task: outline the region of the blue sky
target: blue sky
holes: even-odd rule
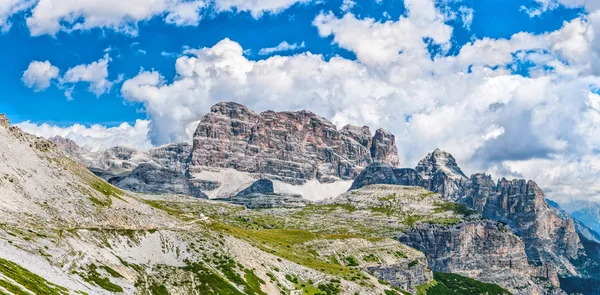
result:
[[[305,42],[306,47],[301,50],[321,54],[327,58],[337,54],[354,60],[353,53],[340,48],[331,42],[332,38],[321,38],[311,22],[320,11],[330,11],[341,17],[344,13],[340,8],[343,1],[324,1],[320,3],[297,4],[279,14],[268,14],[256,20],[247,12],[230,12],[207,16],[198,26],[182,27],[166,24],[157,17],[148,21],[140,22],[138,36],[133,36],[107,29],[96,29],[31,37],[25,22],[28,11],[12,16],[13,25],[8,33],[0,34],[1,53],[0,60],[3,70],[0,75],[2,81],[0,107],[13,122],[29,121],[40,123],[44,122],[64,126],[80,123],[86,125],[99,123],[108,126],[115,126],[127,121],[133,125],[136,119],[146,117],[140,104],[124,101],[116,84],[109,93],[98,96],[88,92],[83,84],[76,85],[72,101],[67,100],[63,90],[53,87],[41,92],[33,92],[21,82],[22,73],[32,60],[49,61],[60,69],[66,69],[77,65],[90,63],[101,58],[107,48],[111,48],[110,54],[112,61],[109,66],[109,80],[116,80],[118,76],[133,77],[143,68],[159,70],[168,80],[175,76],[173,64],[176,54],[180,54],[185,46],[192,48],[210,47],[224,38],[230,38],[253,52],[247,57],[254,60],[269,58],[258,54],[261,48],[277,46],[280,42],[297,43]],[[512,34],[522,31],[541,33],[559,29],[564,21],[570,20],[582,13],[583,9],[569,9],[562,7],[532,19],[520,8],[524,1],[514,0],[496,0],[472,1],[455,1],[450,7],[455,8],[462,6],[471,7],[475,12],[470,29],[466,29],[459,20],[449,22],[456,29],[452,41],[455,51],[473,38],[509,38]],[[388,13],[392,19],[396,19],[405,13],[403,2],[396,0],[383,0],[381,4],[371,1],[359,1],[351,11],[357,15],[385,21],[384,12]],[[275,53],[282,55],[292,55],[297,51]],[[175,54],[167,57],[160,55],[164,52]],[[527,6],[536,6],[535,2],[531,1]]]
[[[143,149],[176,141],[189,141],[198,120],[218,101],[237,101],[257,111],[309,109],[331,120],[340,127],[349,123],[387,129],[395,133],[403,165],[412,166],[436,146],[454,154],[468,174],[484,170],[495,175],[535,179],[556,199],[600,199],[600,2],[588,0],[383,0],[379,1],[339,0],[151,0],[0,0],[0,110],[26,131],[47,137],[59,135],[73,139],[86,148],[96,150],[116,145],[132,145]]]

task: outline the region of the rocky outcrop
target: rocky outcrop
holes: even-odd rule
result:
[[[138,165],[132,172],[126,173],[122,176],[115,176],[110,178],[108,182],[120,188],[134,192],[138,192],[158,194],[183,194],[201,198],[209,198],[202,192],[191,185],[187,177],[182,173],[178,171],[165,168],[153,162],[147,162]]]
[[[539,276],[549,283],[548,287],[556,288],[559,284],[556,272],[551,269],[540,269],[529,264],[523,241],[511,231],[509,227],[494,221],[484,220],[482,221],[469,221],[445,227],[431,224],[419,224],[399,237],[400,241],[425,253],[428,258],[430,268],[434,271],[456,273],[471,277],[485,282],[498,283],[516,294],[546,294],[544,283],[540,287]]]
[[[439,149],[435,149],[419,162],[415,169],[424,182],[422,186],[431,191],[439,193],[450,200],[456,200],[460,195],[461,187],[464,182],[468,179],[458,166],[454,157],[450,154]]]
[[[135,192],[158,194],[183,194],[201,198],[208,198],[204,193],[190,182],[187,176],[187,169],[189,165],[191,146],[186,143],[170,144],[145,151],[130,147],[120,146],[97,152],[92,152],[77,145],[74,141],[57,136],[51,139],[63,153],[83,164],[95,174],[110,183],[120,188]]]
[[[582,267],[592,262],[582,262],[590,259],[583,246],[577,228],[577,223],[568,215],[558,213],[548,205],[545,195],[534,181],[501,179],[497,184],[487,174],[475,174],[467,179],[450,154],[438,149],[421,160],[415,169],[400,169],[378,164],[373,164],[366,168],[355,180],[351,189],[355,189],[368,184],[380,183],[384,184],[417,185],[439,193],[447,200],[463,204],[481,213],[484,217],[505,223],[522,239],[525,252],[529,261],[536,269],[549,270],[568,277],[589,276],[588,267]],[[552,284],[558,284],[553,279]]]
[[[320,257],[338,262],[347,266],[357,267],[364,270],[379,279],[388,283],[393,286],[411,294],[417,294],[417,286],[431,282],[433,278],[433,274],[423,253],[417,251],[392,239],[380,239],[376,240],[356,239],[349,239],[347,240],[318,240],[310,242],[307,246],[314,250]]]
[[[265,179],[260,179],[252,184],[251,186],[241,191],[235,196],[228,198],[216,199],[218,200],[225,201],[233,204],[242,205],[249,209],[285,208],[300,208],[308,205],[312,202],[304,199],[299,195],[279,193],[275,193],[273,183],[271,180]]]
[[[569,261],[577,258],[581,254],[582,246],[573,219],[567,216],[557,214],[547,203],[545,195],[536,183],[532,181],[501,179],[496,185],[489,175],[481,174],[475,174],[464,184],[461,197],[458,201],[482,213],[485,217],[506,223],[524,240],[526,251],[530,260],[538,265],[550,265],[557,268],[563,274],[575,275],[578,271]]]
[[[353,190],[372,184],[390,184],[395,185],[418,186],[424,186],[424,182],[417,172],[413,169],[407,168],[395,168],[388,164],[376,162],[366,167],[355,179],[350,189]]]
[[[399,166],[400,162],[398,157],[398,153],[397,148],[395,144],[395,136],[389,132],[381,128],[376,131],[376,132],[372,142],[371,149],[371,156],[374,162],[388,163],[395,167]]]
[[[345,126],[340,131],[329,121],[311,112],[306,111],[290,112],[278,112],[268,111],[258,114],[242,105],[234,103],[219,103],[211,108],[210,112],[202,118],[195,133],[190,168],[190,175],[199,173],[206,167],[230,168],[258,175],[262,178],[266,178],[300,186],[313,178],[323,183],[354,179],[363,168],[375,160],[388,161],[394,165],[398,164],[397,152],[393,136],[384,130],[378,130],[372,140],[368,127]]]
[[[274,188],[273,183],[271,180],[265,179],[260,179],[252,184],[251,186],[239,192],[236,196],[244,196],[252,194],[270,194],[274,193]]]

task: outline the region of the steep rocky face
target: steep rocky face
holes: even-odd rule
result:
[[[265,179],[260,179],[252,184],[251,186],[241,191],[236,195],[239,196],[243,196],[257,193],[264,194],[270,194],[274,193],[274,188],[273,183],[271,180]]]
[[[388,164],[375,162],[364,169],[354,180],[350,190],[358,189],[371,184],[387,184],[413,186],[425,186],[424,182],[417,172],[413,169],[407,168],[395,168]]]
[[[466,176],[458,166],[454,157],[450,154],[437,148],[419,162],[415,169],[423,180],[424,182],[423,186],[430,190],[438,193],[452,200],[456,200],[460,195],[461,186],[468,179]]]
[[[437,149],[421,160],[415,169],[423,180],[422,186],[432,191],[440,193],[447,199],[466,205],[482,213],[484,217],[501,221],[510,225],[514,232],[523,238],[528,259],[538,265],[549,265],[557,268],[560,273],[566,275],[573,275],[579,272],[570,261],[581,255],[582,246],[572,218],[559,215],[549,207],[543,192],[534,181],[501,179],[496,185],[490,175],[480,174],[474,174],[471,178],[467,178],[457,164],[455,159],[448,153]]]
[[[392,134],[380,129],[372,140],[368,127],[347,126],[338,131],[335,125],[323,118],[309,111],[289,112],[278,112],[268,111],[258,114],[244,106],[234,103],[219,103],[211,108],[211,112],[203,117],[195,133],[191,159],[190,174],[196,174],[208,167],[233,168],[239,171],[257,174],[261,177],[296,185],[303,184],[312,179],[316,179],[323,183],[331,182],[342,179],[348,180],[356,177],[361,170],[375,159],[385,160],[397,165],[397,152]]]
[[[574,275],[578,272],[574,266],[567,261],[575,259],[581,254],[582,246],[572,218],[558,214],[548,206],[545,195],[534,181],[514,180],[510,181],[503,178],[497,185],[492,181],[491,177],[483,174],[475,174],[463,187],[463,193],[459,201],[481,212],[484,217],[508,223],[516,233],[523,238],[528,256],[531,261],[539,265],[551,265],[557,267],[562,274]]]
[[[208,198],[205,194],[191,185],[187,177],[182,172],[165,168],[153,162],[148,162],[137,165],[133,171],[120,176],[115,176],[108,179],[109,183],[123,189],[134,192],[138,192],[158,194],[181,194],[193,196],[199,198]]]
[[[366,168],[355,180],[352,189],[375,183],[419,185],[431,191],[440,193],[445,199],[465,205],[481,213],[484,217],[508,224],[517,235],[521,237],[528,260],[539,269],[554,269],[563,277],[590,277],[589,267],[583,265],[593,265],[589,257],[593,257],[583,247],[576,223],[568,214],[561,214],[549,207],[543,192],[534,181],[502,179],[496,184],[489,175],[475,174],[467,179],[450,154],[437,150],[423,159],[415,169],[419,177],[415,177],[412,169],[403,169],[405,178],[400,178],[400,169],[374,164]]]
[[[400,241],[425,253],[428,258],[431,269],[438,272],[447,272],[460,274],[487,282],[500,283],[515,294],[548,294],[545,287],[557,288],[559,284],[557,273],[551,269],[541,269],[529,264],[523,241],[518,236],[514,235],[509,227],[497,222],[486,220],[484,221],[469,221],[445,227],[429,224],[419,224],[400,236]],[[540,284],[539,276],[543,278],[549,284]]]
[[[55,137],[50,140],[66,155],[83,164],[95,174],[110,183],[120,188],[135,192],[183,194],[201,198],[208,198],[201,190],[191,184],[187,176],[187,170],[190,159],[191,145],[184,143],[171,144],[143,151],[130,147],[119,146],[98,152],[92,152],[78,146],[74,141],[59,137]]]
[[[169,170],[176,171],[185,174],[189,165],[190,161],[191,149],[191,145],[187,143],[176,143],[154,148],[149,150],[148,153],[152,160],[160,165],[160,166]]]
[[[398,156],[398,152],[395,143],[395,136],[389,132],[381,128],[376,131],[376,132],[372,142],[371,150],[371,155],[372,159],[376,162],[388,163],[395,167],[398,167],[400,163]]]
[[[311,203],[310,201],[304,199],[299,195],[279,193],[274,193],[274,186],[272,181],[267,179],[260,179],[247,188],[241,191],[235,196],[229,198],[217,199],[219,200],[228,202],[233,204],[242,205],[249,209],[283,208],[299,208],[304,207]]]

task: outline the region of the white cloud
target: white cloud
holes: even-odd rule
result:
[[[473,22],[474,14],[474,9],[465,6],[461,6],[459,9],[459,13],[464,27],[468,30],[470,30],[472,22]]]
[[[278,52],[293,51],[298,49],[305,48],[305,43],[303,42],[300,44],[295,43],[291,44],[285,41],[284,41],[274,47],[260,49],[259,54],[260,55],[269,55]]]
[[[318,28],[320,36],[325,37],[333,35],[334,42],[343,48],[353,51],[361,62],[371,65],[380,65],[385,63],[407,61],[412,60],[416,67],[420,61],[429,59],[428,44],[423,42],[423,38],[430,38],[434,44],[440,45],[445,49],[449,49],[453,28],[445,23],[445,17],[435,7],[433,1],[411,0],[406,0],[405,4],[408,11],[407,16],[395,21],[378,22],[373,18],[359,19],[354,15],[348,12],[343,18],[338,18],[332,13],[320,13],[312,23]]]
[[[4,32],[8,30],[12,25],[9,20],[11,16],[22,11],[27,9],[31,7],[35,2],[34,0],[0,0],[0,30]]]
[[[54,35],[61,31],[68,32],[80,30],[88,30],[96,28],[112,30],[136,36],[139,23],[155,18],[162,18],[165,23],[181,26],[195,26],[199,24],[203,15],[209,13],[207,9],[212,6],[217,13],[230,11],[247,12],[257,19],[265,13],[278,13],[297,3],[307,3],[311,0],[173,0],[89,0],[85,1],[75,0],[39,0],[26,21],[32,36],[45,35],[43,34]],[[2,0],[9,2],[4,8],[0,1],[0,22],[5,23],[7,18],[18,11],[30,7],[10,3],[22,3],[26,2],[33,3],[33,1],[15,0]]]
[[[81,64],[69,69],[62,78],[62,83],[71,83],[86,82],[90,84],[89,91],[99,96],[104,93],[109,91],[113,84],[114,83],[108,80],[108,64],[110,60],[108,54],[105,54],[103,58],[97,61],[95,61],[89,64]]]
[[[356,2],[352,0],[343,0],[342,4],[340,8],[341,11],[345,12],[349,12],[356,4]]]
[[[32,88],[36,91],[41,91],[47,89],[51,85],[51,81],[57,78],[59,74],[59,69],[48,61],[34,61],[29,64],[27,69],[23,72],[22,80],[27,87]]]
[[[550,10],[553,10],[557,8],[561,5],[568,8],[585,8],[588,12],[592,12],[600,9],[600,1],[594,0],[535,0],[535,5],[529,7],[525,6],[526,5],[521,6],[521,10],[528,14],[531,17],[537,17],[541,15]]]
[[[288,8],[297,3],[304,4],[312,2],[312,0],[213,0],[216,8],[217,12],[233,11],[234,10],[238,12],[249,12],[253,17],[257,18],[261,17],[265,13],[270,13],[274,14],[283,11]]]
[[[16,125],[26,132],[34,134],[41,137],[48,138],[59,136],[73,140],[79,145],[89,150],[94,151],[103,150],[115,146],[131,146],[143,149],[148,149],[152,147],[148,139],[149,121],[145,120],[137,120],[133,127],[127,123],[123,123],[119,126],[107,128],[101,125],[92,125],[88,127],[80,124],[64,127],[46,124],[35,124],[29,121],[23,122]]]
[[[45,34],[54,35],[60,31],[88,30],[95,28],[105,28],[133,35],[137,34],[137,26],[139,22],[146,21],[158,16],[164,16],[165,22],[180,25],[197,25],[200,19],[199,10],[207,4],[203,1],[163,0],[105,0],[101,1],[93,0],[89,1],[67,0],[40,0],[33,9],[31,16],[27,18],[27,25],[30,29],[31,35],[36,36]]]

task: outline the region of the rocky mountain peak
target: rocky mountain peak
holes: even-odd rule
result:
[[[389,163],[395,166],[399,164],[394,134],[380,128],[372,138],[369,127],[346,126],[340,130],[330,121],[310,111],[285,111],[281,112],[267,111],[257,114],[246,107],[236,103],[220,103],[212,107],[211,112],[202,118],[195,133],[192,151],[191,164],[189,168],[190,176],[198,175],[209,168],[230,168],[242,172],[254,174],[258,177],[274,180],[296,185],[301,185],[314,178],[323,183],[331,183],[340,180],[350,180],[355,178],[363,168],[375,161]],[[204,189],[214,189],[214,181],[207,185],[204,179],[195,180]]]
[[[382,128],[378,128],[374,136],[372,144],[370,151],[372,157],[375,162],[379,162],[388,163],[395,167],[399,167],[400,163],[398,156],[398,152],[397,148],[395,144],[395,136],[390,132]]]
[[[235,119],[241,117],[245,117],[254,116],[258,115],[247,107],[241,104],[233,102],[221,102],[211,107],[211,113],[221,114]]]
[[[425,179],[427,179],[435,174],[439,172],[444,173],[448,177],[452,179],[466,179],[468,178],[462,171],[459,167],[454,157],[449,153],[438,148],[437,148],[431,153],[430,153],[417,164],[416,169],[421,175]]]
[[[370,154],[370,149],[372,145],[373,137],[370,130],[369,126],[363,126],[361,127],[353,125],[347,124],[339,131],[344,135],[354,140],[363,146],[369,148],[369,152]]]

